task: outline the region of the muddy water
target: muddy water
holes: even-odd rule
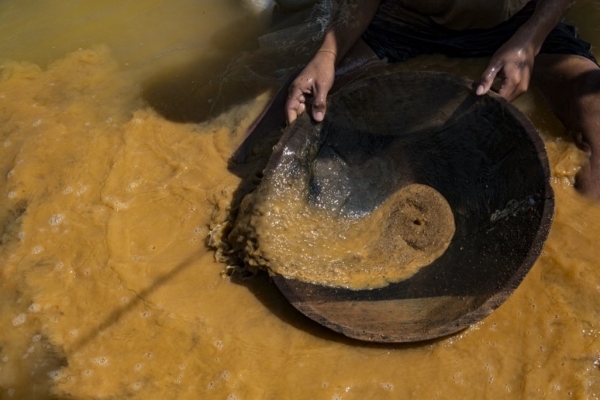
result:
[[[234,1],[149,1],[91,3],[15,1],[0,2],[0,54],[3,62],[0,83],[0,327],[0,398],[115,398],[316,399],[593,398],[600,392],[599,354],[600,273],[597,268],[600,206],[578,196],[571,183],[584,157],[534,92],[515,102],[539,127],[549,151],[557,200],[556,218],[542,256],[515,294],[487,319],[461,333],[442,340],[409,346],[367,345],[343,339],[295,313],[264,275],[249,281],[229,280],[205,243],[210,230],[225,218],[242,176],[252,174],[253,163],[230,172],[227,160],[249,126],[268,100],[268,91],[260,90],[211,122],[194,123],[182,118],[165,118],[168,105],[193,91],[195,80],[155,97],[153,108],[144,92],[149,82],[160,84],[166,67],[175,71],[210,58],[207,73],[227,69],[215,61],[247,46],[245,39],[260,29]],[[413,61],[402,68],[439,69],[476,77],[483,62],[429,57]],[[596,24],[600,11],[596,1],[580,1],[571,15],[591,42],[600,44]],[[197,105],[199,116],[213,105],[208,100]]]

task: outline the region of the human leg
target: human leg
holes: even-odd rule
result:
[[[546,54],[539,54],[536,58],[532,78],[533,82],[549,101],[553,110],[569,132],[574,135],[576,140],[591,153],[587,164],[583,166],[576,178],[576,188],[582,193],[593,198],[600,199],[600,69],[597,64],[587,58],[576,55]]]

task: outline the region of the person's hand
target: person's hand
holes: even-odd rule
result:
[[[327,51],[319,51],[307,65],[289,87],[289,93],[285,108],[287,123],[290,124],[301,114],[306,111],[308,99],[312,99],[312,115],[315,120],[319,122],[323,120],[326,109],[326,97],[333,84],[335,75],[335,54]]]
[[[476,90],[476,95],[482,95],[488,92],[497,77],[503,79],[498,94],[509,101],[512,101],[527,90],[529,85],[534,62],[535,54],[534,47],[529,40],[522,39],[516,34],[500,48],[496,52],[492,57],[487,67],[481,76],[479,84]]]

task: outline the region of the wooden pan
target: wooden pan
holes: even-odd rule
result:
[[[452,209],[456,230],[449,246],[443,255],[408,279],[379,289],[355,290],[322,286],[274,275],[274,282],[290,302],[303,314],[325,326],[356,339],[378,342],[409,342],[430,339],[456,332],[484,318],[501,305],[521,282],[540,254],[552,221],[554,209],[554,195],[549,183],[550,175],[544,144],[530,121],[508,102],[496,95],[475,96],[470,80],[444,73],[426,72],[397,72],[367,78],[348,85],[329,98],[326,119],[318,126],[305,115],[288,128],[274,152],[265,171],[265,177],[281,163],[289,162],[290,155],[297,155],[300,147],[320,130],[317,156],[311,162],[314,178],[310,186],[319,191],[318,201],[343,204],[340,214],[369,213],[399,189],[413,183],[429,185],[443,195]],[[336,170],[337,179],[327,179],[327,171]],[[335,197],[345,192],[343,201]],[[344,181],[344,191],[337,186]]]

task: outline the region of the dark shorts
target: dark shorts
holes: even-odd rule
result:
[[[362,37],[380,59],[387,58],[389,62],[400,62],[421,54],[427,54],[438,53],[453,57],[488,57],[494,54],[497,49],[505,43],[524,22],[528,20],[535,10],[535,1],[531,1],[520,11],[508,20],[492,28],[486,29],[473,29],[461,31],[448,29],[430,20],[425,26],[412,26],[387,20],[383,15],[377,14]],[[576,55],[582,56],[598,63],[592,54],[590,44],[578,38],[576,28],[560,22],[548,36],[540,50],[540,54],[553,54]]]

